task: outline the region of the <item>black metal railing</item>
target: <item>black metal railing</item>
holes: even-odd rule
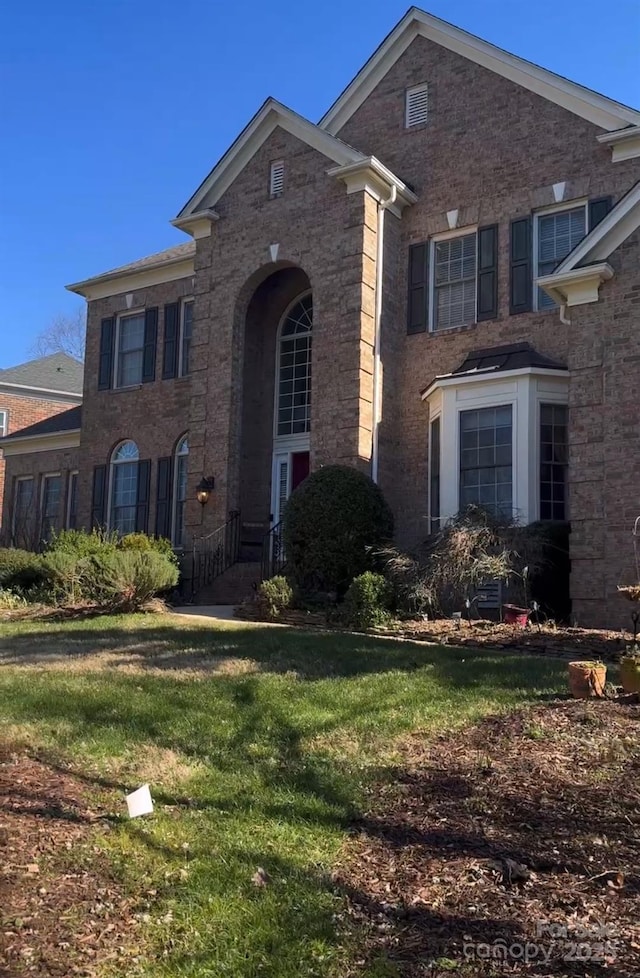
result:
[[[261,575],[261,579],[265,580],[282,573],[286,564],[282,534],[282,520],[276,524],[264,535],[262,546]]]
[[[194,539],[192,554],[192,593],[193,597],[200,589],[210,584],[219,576],[238,561],[240,548],[240,535],[241,523],[239,510],[230,511],[228,520],[210,534]]]

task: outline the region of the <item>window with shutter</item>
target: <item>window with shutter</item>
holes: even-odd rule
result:
[[[477,278],[477,236],[475,231],[470,234],[464,234],[434,242],[433,279],[433,302],[432,329],[435,331],[467,325],[476,322]]]
[[[277,197],[283,194],[284,186],[284,177],[285,165],[283,160],[271,162],[270,173],[269,193],[271,197]]]
[[[405,127],[410,128],[422,125],[426,123],[428,119],[428,87],[425,83],[421,85],[408,89],[405,94]]]
[[[575,207],[557,211],[538,214],[536,218],[536,277],[551,274],[559,263],[572,251],[585,235],[586,231],[587,213],[586,203]],[[538,287],[536,299],[538,309],[554,308],[555,304],[553,299],[543,290]]]

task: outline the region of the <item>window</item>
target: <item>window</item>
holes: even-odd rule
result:
[[[284,179],[285,165],[283,160],[271,162],[270,171],[269,191],[271,198],[281,196],[284,190]]]
[[[425,124],[428,118],[428,86],[423,84],[409,89],[405,92],[405,127],[410,128]]]
[[[566,404],[540,404],[540,520],[566,520],[567,508],[568,424],[568,409]]]
[[[40,530],[41,540],[48,540],[53,532],[59,525],[62,487],[61,474],[43,475],[42,488]]]
[[[282,321],[279,345],[276,432],[277,437],[310,432],[311,387],[312,297],[310,293],[295,302]]]
[[[192,336],[194,300],[187,300],[181,303],[180,340],[179,367],[179,376],[185,376],[189,374],[190,370],[190,351]]]
[[[549,213],[536,214],[535,232],[536,276],[550,275],[559,263],[573,250],[586,234],[587,220],[587,204],[582,204],[576,207],[567,208]],[[555,308],[554,300],[541,288],[537,288],[537,298],[536,307],[540,309]]]
[[[137,502],[139,451],[134,441],[125,441],[115,450],[112,456],[110,470],[110,486],[109,529],[114,530],[124,535],[135,531]]]
[[[189,451],[187,435],[178,442],[175,454],[175,471],[174,504],[172,536],[172,541],[175,547],[182,548],[185,544],[185,510],[187,494],[188,459]]]
[[[430,431],[429,453],[430,457],[430,481],[429,485],[430,507],[430,532],[434,533],[439,529],[440,523],[440,418],[438,417],[431,422]]]
[[[8,433],[8,410],[0,410],[0,438],[5,437]]]
[[[143,363],[145,332],[145,315],[143,311],[132,315],[121,316],[118,321],[116,356],[116,387],[136,386],[142,383]]]
[[[513,508],[512,475],[512,405],[505,405],[460,412],[460,476],[459,505],[461,509],[471,504],[479,505],[498,516],[511,517]]]
[[[13,518],[13,543],[19,547],[29,548],[34,545],[33,534],[36,525],[34,509],[34,480],[32,476],[18,478],[15,484]]]
[[[476,274],[477,239],[476,232],[433,241],[433,300],[432,329],[436,331],[467,325],[476,322],[476,299],[477,295]]]
[[[77,498],[78,472],[74,471],[69,474],[67,502],[67,512],[66,525],[68,529],[77,529]]]

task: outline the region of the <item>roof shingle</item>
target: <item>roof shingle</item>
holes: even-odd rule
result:
[[[83,388],[84,365],[65,353],[59,352],[50,355],[29,361],[10,368],[0,369],[0,384],[8,384],[37,389],[81,395]]]
[[[64,433],[79,430],[81,426],[82,407],[79,405],[66,411],[59,413],[15,432],[2,440],[2,444],[26,437]]]

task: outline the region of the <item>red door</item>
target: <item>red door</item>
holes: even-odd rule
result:
[[[308,475],[310,467],[310,454],[307,450],[303,452],[294,452],[291,456],[291,492],[293,492]]]

